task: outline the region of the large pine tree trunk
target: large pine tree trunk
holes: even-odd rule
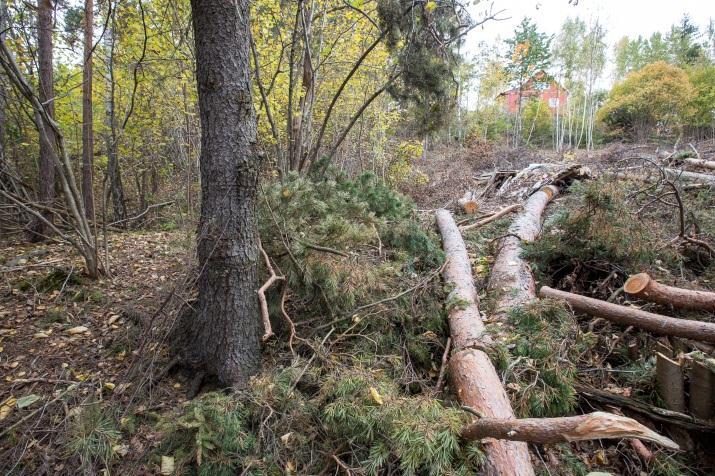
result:
[[[85,213],[88,219],[94,220],[93,175],[93,156],[94,146],[93,123],[92,100],[93,80],[92,76],[93,72],[92,52],[93,42],[93,14],[94,4],[93,0],[85,0],[84,50],[83,86],[82,91],[83,96],[82,111],[83,116],[82,133],[82,190]]]
[[[201,216],[198,233],[199,293],[196,314],[188,323],[187,356],[191,364],[229,385],[244,386],[259,369],[261,326],[258,296],[258,262],[259,258],[256,205],[260,157],[254,150],[256,139],[256,121],[252,103],[249,64],[249,23],[248,0],[225,1],[219,0],[191,0],[195,38],[199,103],[202,132],[200,161],[202,192]]]
[[[54,117],[53,57],[52,31],[53,21],[53,6],[51,0],[37,0],[38,20],[38,51],[39,97],[40,102],[44,104],[46,110],[50,117]],[[55,171],[54,166],[54,133],[50,127],[46,127],[47,135],[40,134],[39,155],[39,200],[43,205],[51,206],[54,196]],[[48,225],[41,220],[37,220],[30,225],[30,240],[35,241],[42,241],[51,233]],[[43,215],[48,221],[53,222],[53,214],[48,211],[42,211]]]

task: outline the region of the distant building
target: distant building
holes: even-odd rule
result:
[[[547,79],[544,72],[537,74],[536,76],[525,83],[522,89],[522,108],[527,100],[538,97],[549,106],[552,113],[555,113],[557,109],[565,107],[568,101],[568,91],[560,85],[554,80]],[[504,106],[507,111],[512,114],[516,114],[518,110],[519,92],[519,88],[514,88],[500,94],[499,97],[503,99]]]

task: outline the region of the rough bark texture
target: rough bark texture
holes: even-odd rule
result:
[[[51,0],[37,0],[38,22],[38,54],[39,92],[39,100],[44,106],[49,116],[54,118],[53,54],[52,32],[53,20],[53,9]],[[54,157],[55,153],[54,133],[51,128],[45,126],[46,134],[40,134],[39,155],[39,201],[44,205],[51,206],[55,196],[54,189],[55,178]],[[41,220],[37,220],[30,225],[30,240],[35,241],[41,241],[51,234],[49,226]],[[53,222],[53,213],[43,210],[42,215],[49,221]],[[42,118],[38,116],[38,121],[43,122]]]
[[[200,167],[202,190],[201,218],[198,231],[199,293],[196,314],[188,324],[188,362],[210,375],[215,375],[222,383],[241,387],[259,370],[261,324],[257,292],[259,251],[256,223],[257,186],[260,158],[254,150],[256,139],[256,122],[251,97],[251,84],[249,68],[249,24],[248,1],[191,0],[195,40],[199,104],[202,130]]]
[[[93,63],[92,58],[93,36],[93,14],[94,4],[93,0],[85,0],[84,45],[84,58],[82,98],[82,114],[83,118],[82,129],[82,190],[85,212],[87,219],[94,219],[93,176],[93,159],[94,145],[92,99],[93,81]]]
[[[589,414],[569,417],[549,418],[533,418],[508,420],[492,418],[485,418],[477,420],[463,430],[462,436],[467,439],[477,439],[487,437],[492,437],[516,441],[524,441],[545,444],[551,444],[576,441],[615,438],[636,438],[654,442],[671,449],[679,449],[678,445],[671,440],[658,434],[630,418],[604,412],[594,412]]]
[[[638,327],[660,335],[664,335],[688,338],[694,340],[715,343],[715,324],[704,322],[674,318],[648,312],[632,307],[623,306],[567,292],[554,289],[544,286],[539,291],[540,297],[565,300],[575,311],[606,319],[622,325]]]
[[[500,240],[498,254],[492,269],[488,287],[489,291],[495,293],[498,299],[495,307],[496,311],[492,316],[499,320],[504,320],[508,311],[514,307],[521,306],[535,299],[536,293],[534,280],[529,265],[520,256],[522,250],[521,246],[522,242],[531,242],[537,238],[541,230],[541,216],[546,206],[558,192],[558,188],[551,186],[546,186],[529,197],[520,213],[509,228],[509,234]]]
[[[672,305],[677,308],[686,309],[703,310],[715,312],[715,293],[711,292],[685,289],[670,286],[659,283],[653,279],[646,273],[639,273],[629,278],[624,285],[624,291],[629,294],[640,299],[665,305]]]
[[[111,198],[114,221],[126,220],[126,211],[118,150],[118,142],[116,121],[115,98],[114,62],[115,28],[116,7],[108,13],[111,17],[104,35],[104,43],[106,54],[106,62],[108,71],[107,86],[107,94],[105,100],[105,122],[107,129],[106,140],[108,162],[107,167],[107,174],[109,187],[107,192]]]
[[[484,349],[490,342],[478,309],[478,296],[473,282],[471,266],[463,239],[451,214],[446,210],[437,210],[437,223],[442,235],[443,247],[447,255],[447,261],[443,273],[444,282],[454,287],[448,298],[448,303],[454,303],[449,310],[449,325],[454,350],[450,362],[450,374],[453,386],[461,404],[472,408],[487,418],[514,419],[514,415],[507,396],[494,367]],[[534,474],[526,444],[488,438],[484,442],[487,459],[485,471],[490,475],[530,475]]]
[[[659,352],[656,355],[656,380],[659,394],[668,409],[680,412],[684,412],[686,408],[685,404],[684,381],[684,376],[682,366],[679,362],[674,361]]]

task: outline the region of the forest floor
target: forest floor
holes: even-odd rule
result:
[[[120,436],[108,438],[116,443],[106,450],[127,474],[157,474],[160,463],[146,455],[158,448],[164,435],[155,422],[187,405],[190,382],[186,376],[166,371],[172,362],[163,340],[151,333],[153,318],[176,311],[168,308],[169,296],[180,303],[188,301],[193,261],[193,234],[191,230],[110,233],[108,246],[112,275],[94,282],[81,277],[81,263],[68,246],[60,244],[31,245],[14,240],[0,244],[0,370],[0,468],[7,474],[76,474],[78,460],[62,442],[73,417],[88,402],[116,402]],[[653,249],[678,234],[676,211],[664,206],[640,217],[645,225],[635,231],[655,235],[619,254],[623,236],[608,238],[589,228],[586,240],[599,241],[610,253],[591,256],[576,255],[574,249],[584,244],[549,241],[549,246],[563,246],[558,256],[539,248],[528,252],[545,260],[532,264],[540,283],[605,299],[617,291],[630,270],[645,270],[684,287],[711,288],[715,278],[711,257],[691,248],[663,252],[661,256],[647,256],[643,248]],[[493,212],[524,199],[537,181],[549,179],[544,170],[535,169],[501,194],[495,193],[501,183],[490,183],[485,177],[496,170],[520,171],[532,163],[579,164],[589,168],[595,177],[624,168],[620,160],[632,154],[658,156],[657,148],[615,146],[589,154],[557,155],[552,152],[493,150],[489,145],[476,145],[470,149],[441,149],[416,166],[430,177],[428,185],[403,188],[415,201],[419,218],[429,229],[435,208],[445,207],[456,211],[459,221],[471,219],[459,213],[457,201],[466,190],[478,190],[486,183],[494,188],[480,199],[479,214]],[[575,379],[626,397],[637,396],[650,404],[660,404],[653,390],[653,367],[650,353],[653,346],[675,344],[640,331],[582,318],[576,326],[582,341],[589,342],[574,364]],[[679,455],[663,454],[657,463],[645,463],[627,443],[581,443],[568,448],[545,448],[540,469],[549,474],[580,474],[585,468],[627,474],[659,474],[706,473],[709,462],[701,460],[695,468],[701,449],[689,436],[679,435],[693,451]],[[490,298],[485,291],[496,238],[504,234],[511,218],[507,217],[465,236],[473,262],[475,278],[486,307]],[[589,191],[575,192],[560,197],[549,209],[545,234],[556,237],[566,222],[558,222],[558,216],[588,209]],[[702,234],[714,238],[712,200],[695,192],[684,199]],[[527,383],[504,371],[512,397],[527,399]],[[626,360],[619,346],[636,343],[643,355]],[[441,354],[434,350],[428,378],[436,378]],[[604,407],[582,397],[576,404],[584,411]],[[598,186],[610,193],[625,185],[608,179]],[[616,204],[634,209],[645,204],[631,200],[627,194]],[[624,210],[608,210],[602,218],[607,221]],[[671,310],[649,306],[645,307],[668,314]],[[526,403],[522,415],[530,413]],[[712,316],[695,316],[710,321]]]

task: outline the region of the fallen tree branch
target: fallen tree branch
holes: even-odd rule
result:
[[[711,323],[669,317],[644,311],[633,307],[623,306],[543,286],[538,293],[540,297],[566,301],[574,311],[604,318],[618,324],[637,327],[661,335],[683,337],[699,341],[715,343],[715,324]]]
[[[646,416],[652,420],[671,424],[682,427],[686,429],[704,432],[715,432],[715,422],[708,420],[701,420],[680,412],[669,410],[651,405],[601,389],[578,383],[573,386],[581,396],[587,399],[610,405],[621,407]]]
[[[274,335],[270,321],[267,300],[264,292],[273,285],[277,280],[285,280],[285,277],[276,274],[274,269],[271,264],[268,256],[259,239],[258,247],[264,259],[266,267],[270,275],[266,281],[257,291],[261,308],[261,312],[264,329],[264,334],[262,337],[262,341],[266,341]]]
[[[487,437],[544,444],[550,444],[585,440],[604,439],[636,438],[653,442],[667,448],[676,450],[680,447],[673,441],[666,437],[662,436],[630,418],[605,412],[594,412],[589,414],[569,417],[549,418],[530,418],[509,420],[490,418],[479,419],[467,426],[462,432],[462,437],[469,440],[481,439]]]
[[[685,309],[704,310],[712,312],[715,311],[715,293],[711,292],[686,289],[666,285],[657,282],[646,273],[640,273],[630,277],[624,284],[624,291],[630,295],[640,299],[664,305],[670,304],[677,308]]]
[[[136,220],[144,216],[151,210],[155,208],[160,208],[166,206],[172,205],[175,201],[166,201],[168,202],[163,202],[147,206],[146,209],[137,215],[107,224],[108,228],[114,226],[118,224]]]
[[[518,210],[521,208],[521,204],[515,204],[504,208],[485,218],[472,224],[460,227],[460,229],[462,232],[466,231],[483,226],[496,220],[508,214]]]

